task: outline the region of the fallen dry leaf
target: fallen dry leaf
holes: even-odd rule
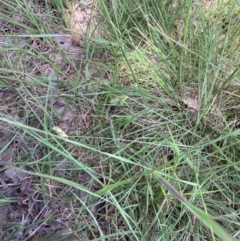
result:
[[[196,99],[188,98],[183,98],[182,100],[184,104],[185,104],[190,108],[196,110],[198,109],[198,104]]]
[[[58,115],[62,116],[60,117],[61,121],[72,121],[74,117],[74,112],[72,108],[70,107],[62,106],[56,110],[58,114]]]
[[[0,164],[3,165],[9,164],[13,161],[12,160],[15,150],[15,148],[13,147],[8,148],[5,152],[4,151],[1,155],[0,153]]]
[[[13,167],[8,167],[4,172],[5,175],[12,180],[15,185],[19,183],[19,182],[27,177],[27,174],[24,172]]]

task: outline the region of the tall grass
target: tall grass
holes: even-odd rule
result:
[[[3,143],[2,154],[15,143],[15,150],[11,165],[32,177],[31,190],[40,193],[49,216],[41,216],[35,223],[53,222],[64,212],[61,218],[68,221],[72,234],[80,239],[94,240],[233,240],[240,237],[239,228],[239,133],[239,58],[239,45],[234,42],[239,40],[238,23],[239,6],[236,1],[227,1],[228,11],[219,11],[226,6],[226,1],[218,1],[218,9],[203,2],[196,4],[192,1],[115,1],[99,0],[99,28],[106,29],[102,37],[88,36],[85,55],[79,60],[74,60],[54,42],[55,28],[67,24],[63,1],[45,1],[46,25],[31,7],[14,1],[13,5],[6,1],[7,9],[0,12],[0,20],[15,27],[19,38],[23,38],[26,44],[19,48],[19,42],[1,48],[2,66],[0,70],[2,80],[0,84],[2,89],[14,90],[12,98],[1,102],[0,124],[7,128],[9,137]],[[18,21],[10,15],[14,8],[21,12],[22,21]],[[18,230],[15,226],[9,231],[9,240]],[[60,212],[52,210],[52,203],[59,205]],[[5,32],[4,38],[12,39],[12,35]],[[194,101],[195,105],[191,106],[189,101]],[[70,186],[75,191],[68,191]]]

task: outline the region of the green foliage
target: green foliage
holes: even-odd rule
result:
[[[2,31],[1,45],[0,92],[1,109],[0,113],[1,157],[2,172],[9,166],[29,175],[28,185],[33,193],[41,194],[41,201],[49,212],[36,219],[34,225],[52,222],[61,214],[68,222],[76,237],[91,240],[226,240],[240,239],[239,226],[239,163],[240,152],[239,109],[239,6],[236,1],[219,1],[211,6],[206,2],[182,1],[136,0],[121,1],[115,0],[100,0],[97,9],[99,19],[96,27],[104,30],[103,36],[87,36],[85,50],[74,58],[64,47],[65,43],[60,37],[66,37],[62,32],[67,31],[65,6],[76,1],[40,1],[34,6],[25,1],[5,1],[0,14],[1,25],[11,27],[13,32]],[[13,150],[6,164],[6,150]],[[59,208],[54,214],[52,207],[54,200]],[[19,231],[12,227],[9,237]],[[11,199],[1,199],[1,204],[9,203]],[[37,201],[30,197],[32,201],[31,212]],[[22,15],[21,22],[16,17],[16,12]],[[59,35],[55,32],[57,28],[61,28]],[[79,4],[82,10],[87,6]],[[42,21],[42,15],[47,19]]]

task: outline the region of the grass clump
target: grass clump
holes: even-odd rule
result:
[[[240,237],[239,231],[239,116],[239,44],[238,17],[239,7],[236,1],[216,1],[218,8],[203,1],[197,4],[192,1],[101,1],[89,6],[84,2],[41,1],[34,5],[28,1],[5,1],[0,14],[2,42],[0,55],[2,60],[0,89],[1,99],[1,171],[3,204],[1,208],[2,218],[3,240],[110,240],[233,240]],[[86,17],[90,11],[94,27],[80,25],[75,28],[69,16]],[[76,29],[80,30],[85,45],[76,44]],[[6,212],[6,200],[12,213]],[[19,12],[20,19],[16,17],[15,11]],[[45,24],[41,21],[44,16]]]

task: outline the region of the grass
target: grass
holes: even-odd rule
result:
[[[0,217],[2,230],[2,240],[170,240],[231,240],[240,239],[239,227],[240,219],[239,149],[240,123],[239,101],[240,97],[239,50],[239,4],[237,0],[207,1],[141,1],[133,0],[125,1],[105,0],[95,1],[98,11],[91,11],[92,17],[84,35],[85,43],[84,48],[69,46],[72,29],[70,16],[80,9],[81,14],[89,8],[79,1],[33,1],[2,0],[0,13],[1,29],[0,50],[1,58],[0,77],[0,91],[1,181],[2,185]],[[74,3],[82,8],[70,9]]]

